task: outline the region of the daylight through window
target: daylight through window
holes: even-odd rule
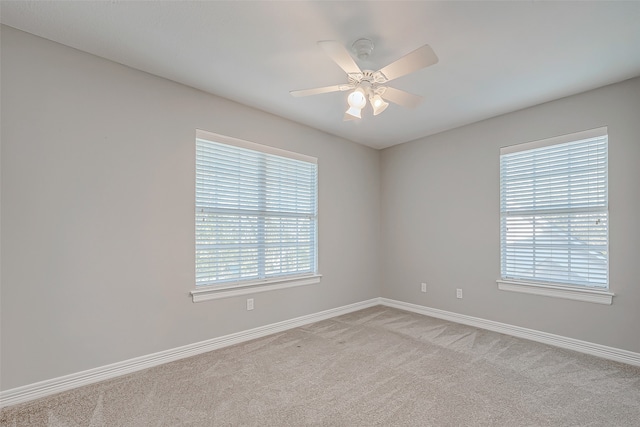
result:
[[[313,274],[317,272],[317,163],[315,158],[244,141],[199,131],[196,140],[196,286],[206,285],[255,283],[272,279]]]
[[[608,139],[606,127],[561,137],[503,148],[500,157],[500,196],[501,278],[550,284],[557,284],[608,289],[608,186],[607,182],[608,160]]]

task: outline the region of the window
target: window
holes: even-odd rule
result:
[[[317,267],[317,162],[315,158],[270,147],[205,132],[198,130],[196,140],[195,257],[196,279],[196,290],[191,292],[195,301],[318,282]]]
[[[611,303],[611,293],[607,292],[609,286],[608,267],[608,212],[607,169],[608,142],[607,127],[503,148],[500,155],[500,224],[501,278],[498,282],[500,289],[511,290],[599,302]]]

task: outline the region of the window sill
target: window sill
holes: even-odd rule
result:
[[[225,285],[219,286],[202,286],[190,292],[193,302],[200,302],[209,300],[225,298],[275,290],[314,284],[319,283],[322,276],[317,274],[312,275],[289,277],[285,277],[248,282],[240,284]]]
[[[499,290],[509,291],[561,298],[603,304],[611,305],[614,294],[606,290],[600,290],[592,288],[583,288],[565,285],[552,285],[533,282],[524,282],[512,280],[505,280],[501,279],[496,281],[498,285]]]

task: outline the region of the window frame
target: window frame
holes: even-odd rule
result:
[[[609,224],[607,223],[606,241],[607,247],[607,280],[606,287],[563,283],[531,279],[511,278],[503,276],[503,262],[504,258],[503,247],[503,231],[502,222],[504,213],[501,205],[500,210],[500,279],[496,280],[499,290],[517,292],[604,304],[611,304],[614,294],[610,289],[608,254],[609,240]],[[608,155],[608,129],[607,126],[598,128],[525,143],[500,148],[500,160],[506,154],[528,151],[540,148],[595,138],[607,137],[607,157]],[[500,182],[502,183],[503,177],[501,168],[500,173]],[[608,198],[607,196],[606,210],[608,216]],[[608,192],[608,182],[604,190]],[[502,205],[502,192],[499,199]],[[608,171],[608,160],[605,171]]]
[[[193,302],[196,302],[256,293],[319,283],[322,276],[318,272],[318,212],[317,208],[318,196],[318,186],[316,177],[315,196],[315,215],[314,256],[312,272],[284,274],[272,277],[260,278],[254,278],[247,280],[224,281],[216,284],[198,285],[190,292]],[[281,157],[311,163],[317,165],[317,158],[269,146],[196,129],[195,147],[198,145],[198,140],[208,141],[213,143],[226,145],[237,148],[250,150],[263,155]],[[198,236],[195,222],[197,203],[194,203],[194,238]],[[198,156],[196,151],[194,158],[197,162]],[[264,260],[258,262],[259,265],[264,265]],[[194,258],[194,266],[197,267],[197,262]],[[194,185],[198,180],[194,178]],[[197,242],[193,245],[197,249]],[[264,235],[258,238],[263,239]]]

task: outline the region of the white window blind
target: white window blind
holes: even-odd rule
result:
[[[500,164],[501,258],[501,275],[503,279],[604,288],[608,288],[608,193],[607,189],[608,149],[607,128],[601,128],[570,135],[501,149]]]
[[[248,142],[199,131],[196,143],[196,285],[214,285],[317,273],[317,164],[314,158]]]

